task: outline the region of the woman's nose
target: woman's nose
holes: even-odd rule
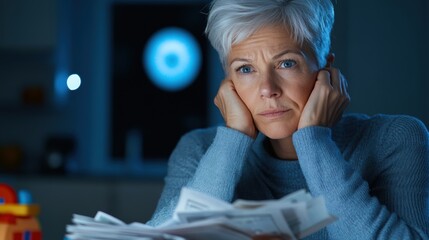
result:
[[[260,79],[260,85],[259,89],[260,93],[260,96],[264,98],[273,98],[281,96],[281,89],[278,84],[278,80],[274,74],[268,73]]]

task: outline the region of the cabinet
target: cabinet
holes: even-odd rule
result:
[[[0,85],[0,107],[18,105],[25,98],[31,101],[47,100],[52,89],[54,74],[54,53],[56,44],[57,32],[57,0],[44,0],[40,1],[22,0],[0,0],[0,74],[1,78]]]
[[[54,47],[56,43],[57,13],[57,0],[44,0],[40,1],[24,0],[0,0],[0,49],[46,49]]]
[[[32,163],[37,164],[38,158],[41,154],[46,136],[61,129],[59,125],[64,123],[57,113],[51,109],[52,103],[56,62],[55,57],[57,38],[57,18],[58,0],[43,0],[39,1],[23,0],[0,0],[0,132],[2,132],[0,139],[1,144],[10,145],[18,145],[23,151],[26,158],[31,159]]]

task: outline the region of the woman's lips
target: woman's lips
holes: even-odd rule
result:
[[[264,111],[258,114],[261,116],[268,118],[275,118],[280,117],[284,115],[291,110],[289,109],[272,109],[270,110]]]

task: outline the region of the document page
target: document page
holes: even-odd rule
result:
[[[155,227],[136,222],[128,224],[117,218],[101,211],[97,212],[93,218],[73,213],[72,224],[66,227],[66,237],[71,240],[117,240],[121,239],[134,240],[144,240],[148,239],[155,240],[195,240],[199,239],[210,240],[224,239],[229,240],[250,240],[260,235],[277,236],[289,240],[301,239],[314,233],[336,220],[336,217],[329,214],[326,208],[323,196],[313,197],[304,190],[299,190],[280,199],[272,200],[257,201],[240,199],[229,203],[189,188],[182,188],[179,200],[171,219],[159,226]]]

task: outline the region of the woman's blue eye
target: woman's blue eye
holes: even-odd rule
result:
[[[242,66],[238,68],[238,71],[241,73],[248,73],[252,72],[252,68],[249,66]]]
[[[296,65],[296,61],[292,60],[285,60],[281,62],[280,67],[283,68],[290,68]]]

